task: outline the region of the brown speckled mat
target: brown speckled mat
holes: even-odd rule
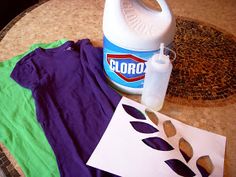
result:
[[[181,17],[177,17],[177,30],[174,42],[173,49],[177,52],[177,57],[173,64],[173,71],[171,77],[166,99],[167,101],[179,104],[202,106],[219,106],[236,102],[236,42],[235,37],[211,25],[191,19]],[[8,158],[4,153],[0,146],[0,177],[5,176],[13,177],[20,176]],[[0,41],[6,34],[9,29],[29,11],[49,0],[42,0],[39,4],[33,6],[22,13],[10,22],[0,33]]]
[[[3,150],[0,145],[0,177],[19,177],[20,175],[14,167],[6,155],[3,151]]]
[[[167,100],[174,103],[201,106],[219,106],[236,102],[235,93],[236,95],[236,41],[234,36],[218,30],[210,25],[201,22],[181,17],[177,17],[177,31],[175,37],[173,48],[177,55],[176,59],[173,63],[173,69],[167,93]]]

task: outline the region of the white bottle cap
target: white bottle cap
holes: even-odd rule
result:
[[[150,64],[152,65],[151,68],[154,69],[159,72],[166,72],[168,70],[170,62],[169,55],[165,55],[164,52],[164,43],[161,43],[160,48],[160,53],[158,54],[153,55],[153,57],[149,60],[151,60]]]

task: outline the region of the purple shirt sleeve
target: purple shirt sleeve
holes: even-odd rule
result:
[[[38,84],[40,79],[39,74],[37,71],[37,68],[35,63],[32,58],[34,57],[34,53],[31,53],[27,55],[21,60],[17,63],[11,74],[11,77],[18,83],[23,87],[27,88],[32,89]]]

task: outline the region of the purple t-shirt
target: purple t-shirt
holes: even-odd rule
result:
[[[35,100],[37,118],[42,127],[51,146],[56,156],[61,176],[66,177],[89,177],[116,176],[106,172],[87,166],[86,163],[105,131],[116,107],[121,98],[121,96],[108,86],[102,68],[102,49],[93,47],[88,38],[75,43],[70,41],[57,48],[51,49],[43,49],[39,48],[26,56],[17,63],[11,75],[12,78],[23,87],[30,89]]]

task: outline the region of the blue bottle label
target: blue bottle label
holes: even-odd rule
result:
[[[115,45],[109,41],[108,41],[106,37],[104,35],[104,46],[103,50],[104,52],[103,61],[104,69],[109,79],[123,86],[129,87],[132,88],[143,88],[144,79],[146,66],[146,61],[151,58],[154,54],[159,53],[159,50],[151,51],[134,51],[125,49]]]

